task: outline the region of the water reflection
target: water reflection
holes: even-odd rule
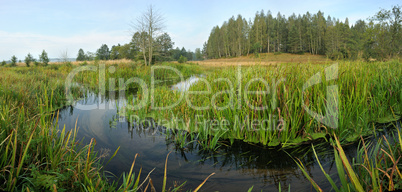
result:
[[[296,148],[283,150],[278,148],[268,148],[255,144],[247,144],[237,140],[233,145],[220,148],[216,153],[200,150],[200,146],[195,142],[188,145],[186,149],[179,149],[167,137],[162,126],[151,127],[145,124],[130,123],[119,116],[117,107],[126,104],[125,95],[114,98],[103,97],[95,94],[89,94],[86,98],[77,102],[74,106],[69,106],[60,110],[58,121],[61,129],[65,125],[66,131],[74,129],[76,123],[79,128],[78,138],[88,144],[91,138],[95,138],[97,142],[95,149],[101,151],[108,151],[112,154],[120,146],[120,150],[112,161],[104,169],[118,176],[123,172],[129,171],[136,152],[140,155],[136,162],[135,169],[137,173],[142,166],[143,179],[150,170],[156,168],[151,177],[157,190],[161,190],[165,158],[170,151],[175,151],[169,156],[168,167],[168,185],[172,186],[174,181],[181,183],[187,180],[186,189],[195,189],[210,173],[217,173],[203,186],[202,191],[247,191],[252,185],[256,191],[277,191],[280,182],[284,190],[290,185],[292,191],[311,191],[312,187],[289,154],[300,159],[306,167],[307,171],[324,190],[329,191],[330,186],[318,165],[310,145],[301,146]],[[333,154],[333,148],[322,141],[316,141],[315,145],[321,162],[328,174],[334,174],[333,178],[337,178]],[[356,145],[351,145],[344,148],[347,154],[356,154]],[[85,110],[85,105],[106,106],[102,109]]]
[[[191,77],[182,82],[180,82],[172,86],[172,90],[186,91],[189,90],[190,86],[195,83],[199,80],[199,77],[195,76],[191,76]],[[206,76],[202,76],[200,77],[204,77]]]

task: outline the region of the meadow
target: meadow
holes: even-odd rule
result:
[[[41,66],[29,67],[0,67],[0,122],[1,176],[2,190],[9,191],[53,190],[64,191],[116,191],[137,190],[141,187],[151,188],[152,182],[145,183],[148,177],[142,178],[131,171],[135,161],[128,173],[122,176],[120,182],[109,182],[102,166],[118,153],[118,149],[109,157],[94,150],[96,139],[88,143],[81,143],[75,139],[77,129],[71,132],[60,130],[52,123],[55,111],[69,103],[65,94],[65,81],[70,72],[81,67],[96,67],[95,71],[85,70],[74,76],[74,82],[93,92],[104,94],[118,90],[125,92],[129,104],[120,111],[130,119],[151,117],[166,129],[166,136],[174,140],[179,147],[184,149],[189,143],[197,142],[202,150],[214,151],[222,145],[231,145],[236,139],[268,147],[286,148],[308,143],[320,138],[333,143],[340,156],[337,163],[341,175],[344,166],[350,181],[354,181],[351,169],[362,172],[356,164],[350,165],[342,154],[341,145],[361,140],[361,137],[376,134],[376,124],[393,122],[400,119],[402,110],[402,63],[398,60],[382,62],[344,61],[333,62],[321,57],[320,62],[275,62],[267,61],[267,65],[250,65],[246,62],[240,65],[218,65],[205,62],[183,64],[171,63],[163,63],[148,67],[131,61],[52,64],[46,67]],[[377,170],[376,174],[385,177],[389,167],[400,175],[398,168],[402,147],[391,147],[386,138],[376,149],[384,155],[392,157],[382,161],[391,163],[386,165],[384,173],[375,168],[380,166],[381,159],[370,165],[371,159],[378,157],[374,153],[369,159],[367,150],[361,147],[360,154],[366,154],[361,164],[372,171]],[[200,79],[186,91],[172,90],[171,85],[195,75]],[[84,97],[87,91],[73,87],[71,92],[74,100]],[[372,183],[376,186],[390,186],[389,182]],[[143,84],[138,81],[129,81],[134,78],[142,80]],[[164,181],[162,191],[166,190]],[[360,191],[358,186],[354,184],[356,190]]]

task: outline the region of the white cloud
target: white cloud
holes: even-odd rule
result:
[[[75,58],[79,49],[82,48],[86,51],[96,51],[102,44],[106,44],[110,47],[114,45],[127,43],[131,40],[129,34],[125,31],[101,32],[90,32],[80,35],[76,35],[67,37],[53,36],[49,36],[31,33],[13,33],[2,31],[0,31],[0,54],[0,60],[9,60],[13,54],[22,60],[29,52],[36,58],[44,49],[48,53],[50,58],[55,58],[59,57],[62,51],[68,51],[68,56]]]

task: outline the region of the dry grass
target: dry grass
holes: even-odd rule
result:
[[[111,60],[104,61],[102,60],[98,62],[103,63],[107,65],[120,64],[136,63],[137,62],[127,59],[122,59],[118,60]],[[75,61],[71,62],[68,63],[71,63],[73,65],[77,65],[81,64],[85,62],[88,64],[94,64],[95,61]],[[66,62],[49,62],[49,65],[58,65],[63,64]],[[26,67],[26,64],[23,62],[19,62],[15,64],[20,67]],[[29,65],[34,66],[34,64],[32,63]]]
[[[136,63],[138,62],[134,61],[133,61],[129,59],[121,59],[117,60],[110,60],[104,61],[102,60],[98,62],[103,63],[107,65],[121,64]],[[71,61],[67,63],[71,63],[73,65],[77,65],[81,64],[85,62],[87,62],[87,64],[94,64],[95,61]],[[60,65],[66,63],[61,61],[59,62],[50,62],[49,65]],[[21,67],[26,67],[26,64],[24,62],[20,62],[16,64],[18,65],[16,66]],[[34,64],[32,63],[29,65],[34,66]]]
[[[260,53],[259,57],[255,57],[253,53],[247,56],[236,57],[234,58],[212,59],[201,61],[194,62],[201,65],[213,67],[218,67],[236,65],[271,65],[279,63],[303,63],[322,64],[330,62],[325,56],[319,55],[314,55],[306,53],[302,55],[285,53],[278,54],[270,53]]]
[[[126,64],[136,62],[128,59],[121,59],[119,60],[100,60],[99,63],[106,64],[106,65],[121,64]],[[77,65],[81,64],[85,62],[88,64],[94,64],[95,61],[72,61],[74,62],[69,62],[73,65]],[[64,64],[64,62],[51,62],[48,64]]]
[[[221,67],[237,65],[247,66],[260,65],[274,65],[280,63],[302,63],[323,64],[327,63],[331,61],[324,56],[320,55],[314,55],[307,53],[302,55],[286,53],[277,54],[271,53],[261,53],[258,58],[253,55],[255,54],[249,54],[251,55],[232,58],[212,59],[201,61],[188,61],[194,63],[208,67]],[[105,64],[107,65],[120,64],[139,63],[128,59],[119,59],[121,60],[116,60],[98,61]],[[73,65],[78,65],[84,63],[85,61],[74,61],[69,63]],[[50,62],[49,65],[57,65],[64,64],[64,62]],[[16,66],[24,67],[27,65],[23,62],[19,62]],[[95,61],[86,61],[86,63],[89,64],[94,64]],[[171,63],[176,63],[175,61]],[[30,64],[33,65],[33,63]]]

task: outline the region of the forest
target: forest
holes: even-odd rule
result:
[[[401,6],[395,6],[390,10],[381,9],[376,15],[369,18],[368,21],[363,20],[359,20],[354,24],[350,24],[348,18],[343,21],[330,16],[325,17],[324,13],[320,11],[314,15],[308,12],[302,15],[293,14],[287,18],[279,12],[275,18],[270,11],[266,12],[262,10],[256,13],[254,19],[247,20],[239,14],[236,18],[233,15],[229,20],[224,22],[221,26],[215,26],[211,31],[208,41],[203,44],[203,51],[207,58],[211,58],[234,57],[252,53],[284,52],[301,54],[306,53],[326,55],[330,59],[364,59],[368,60],[379,59],[388,59],[401,54],[402,47],[401,20],[402,22]]]

